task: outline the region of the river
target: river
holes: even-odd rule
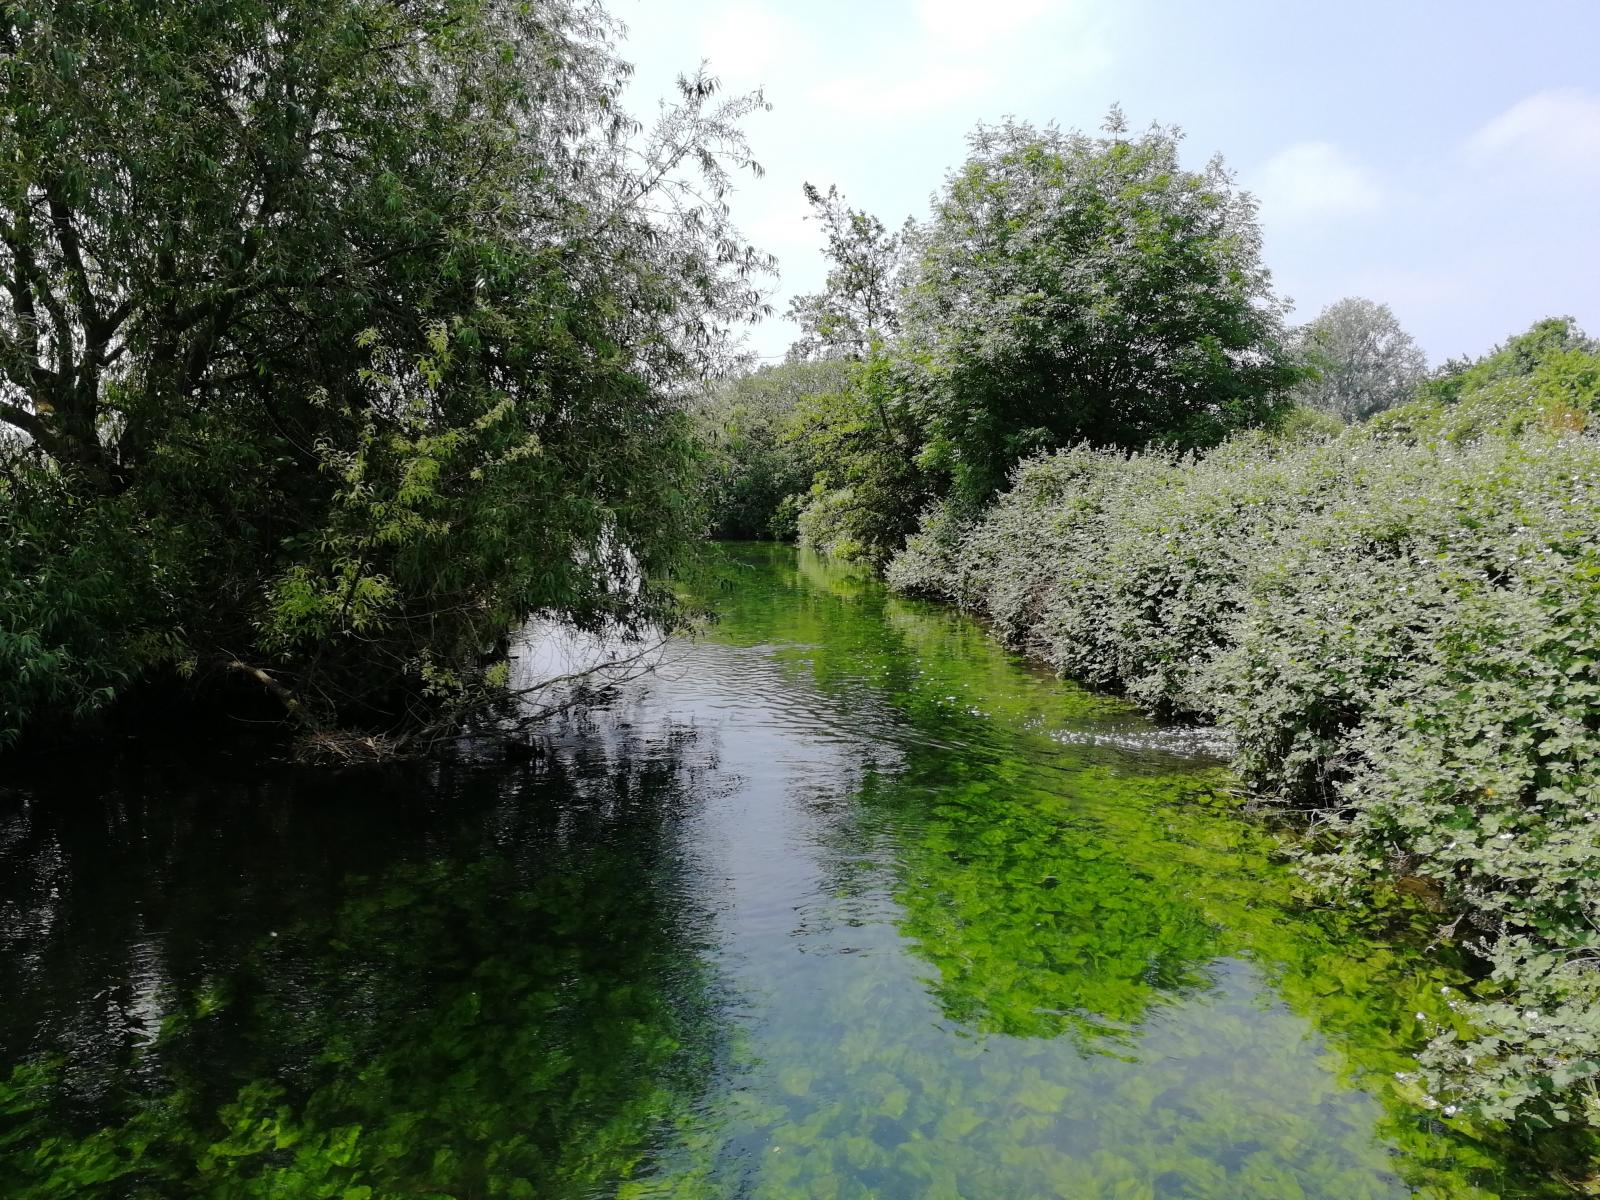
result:
[[[699,637],[669,645],[655,669],[549,722],[528,762],[473,748],[431,764],[332,772],[260,764],[243,747],[125,748],[37,768],[0,786],[0,1192],[8,1197],[556,1198],[591,1197],[1339,1200],[1559,1196],[1538,1173],[1420,1104],[1407,1054],[1451,1014],[1451,969],[1422,963],[1389,928],[1296,903],[1296,881],[1260,825],[1241,815],[1206,738],[1155,728],[1123,703],[1077,690],[1015,660],[960,614],[893,598],[864,574],[784,547],[730,546],[683,578],[721,617]]]

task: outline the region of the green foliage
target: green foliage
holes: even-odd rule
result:
[[[86,717],[103,706],[118,687],[171,654],[159,628],[163,599],[158,590],[159,568],[149,557],[147,532],[133,525],[122,508],[94,497],[81,497],[59,472],[20,455],[0,467],[0,749],[15,741],[31,721],[47,725]]]
[[[1593,530],[1600,521],[1600,443],[1574,436],[1420,445],[1356,428],[1336,441],[1294,446],[1246,438],[1199,459],[1072,450],[1025,465],[1013,489],[979,523],[963,525],[936,513],[890,572],[898,587],[952,598],[991,616],[1002,635],[1074,677],[1121,688],[1152,710],[1212,717],[1235,738],[1235,767],[1261,795],[1321,814],[1303,853],[1305,869],[1327,890],[1373,897],[1409,878],[1436,892],[1452,919],[1440,938],[1457,938],[1494,968],[1464,1009],[1471,1031],[1441,1031],[1423,1058],[1433,1103],[1497,1118],[1600,1124],[1592,965],[1600,900],[1592,865],[1600,856],[1600,736],[1593,719],[1600,688],[1600,607]]]
[[[1295,391],[1300,403],[1344,421],[1360,421],[1412,398],[1426,372],[1426,357],[1387,306],[1360,298],[1347,298],[1327,307],[1317,318],[1292,332],[1291,345],[1312,374]]]
[[[714,537],[727,538],[793,540],[797,535],[796,519],[816,476],[800,429],[800,412],[849,388],[849,365],[836,359],[769,366],[722,383],[696,412],[696,427],[706,460],[702,466],[710,531]]]
[[[825,194],[808,182],[803,189],[814,216],[826,231],[826,254],[832,265],[823,292],[794,298],[787,316],[801,328],[803,337],[791,348],[791,358],[865,358],[873,347],[898,332],[900,278],[907,238],[914,227],[908,220],[906,231],[891,235],[880,219],[864,211],[848,207],[832,185]]]
[[[1280,416],[1272,427],[1272,432],[1286,441],[1306,441],[1339,435],[1345,428],[1346,422],[1332,413],[1302,404],[1297,404]]]
[[[1281,304],[1272,296],[1252,204],[1217,160],[1198,173],[1181,168],[1178,133],[1158,127],[1129,137],[1116,111],[1099,138],[1014,123],[980,128],[971,136],[971,157],[950,177],[927,227],[920,230],[905,317],[908,342],[928,356],[919,402],[925,430],[924,461],[930,470],[949,473],[954,495],[965,504],[982,503],[1003,485],[1013,464],[1029,454],[1078,441],[1129,448],[1162,441],[1186,447],[1214,445],[1234,429],[1268,422],[1284,404],[1283,393],[1299,376],[1282,347]]]
[[[801,543],[849,559],[861,559],[881,565],[895,549],[929,497],[929,484],[917,460],[918,429],[903,400],[907,367],[890,355],[878,353],[852,368],[850,388],[835,394],[815,397],[798,411],[794,438],[813,467],[812,498],[798,519]]]
[[[135,643],[147,627],[203,671],[269,668],[316,718],[401,726],[429,712],[429,679],[454,681],[433,697],[475,687],[485,648],[535,610],[628,629],[672,615],[653,578],[695,526],[691,436],[677,396],[724,361],[727,328],[761,308],[753,275],[766,267],[727,224],[725,162],[751,165],[737,122],[760,97],[718,100],[713,79],[686,79],[656,128],[644,134],[616,105],[628,71],[611,54],[612,22],[590,0],[453,0],[421,6],[381,0],[183,5],[67,0],[7,7],[0,21],[5,122],[0,142],[0,421],[15,431],[0,456],[42,455],[60,475],[57,502],[139,537],[148,568],[122,584],[157,603],[78,624]],[[115,666],[91,644],[70,647],[87,693],[119,690],[149,659],[142,651]],[[26,610],[6,624],[49,641]]]
[[[796,356],[844,356],[861,362],[849,390],[801,408],[795,421],[815,478],[798,530],[807,544],[881,564],[901,547],[929,502],[942,499],[969,515],[988,501],[1020,458],[1081,440],[1104,446],[1211,446],[1239,428],[1273,424],[1288,410],[1287,390],[1304,375],[1283,346],[1282,305],[1271,292],[1252,203],[1217,160],[1198,173],[1181,168],[1178,132],[1158,127],[1132,137],[1115,111],[1102,138],[1011,122],[972,133],[968,160],[950,175],[927,221],[891,236],[881,222],[808,185],[807,195],[827,229],[830,272],[825,292],[798,300],[793,313],[808,333]]]
[[[1475,363],[1450,365],[1422,388],[1418,400],[1377,416],[1369,425],[1374,434],[1420,441],[1467,442],[1486,435],[1517,436],[1526,431],[1574,432],[1593,427],[1600,408],[1600,344],[1583,336],[1570,319],[1544,320]]]
[[[1512,337],[1480,358],[1449,360],[1422,386],[1420,397],[1448,404],[1457,402],[1490,384],[1511,378],[1529,376],[1550,357],[1574,350],[1589,354],[1600,353],[1600,343],[1584,334],[1571,317],[1554,317],[1538,321],[1524,333]]]

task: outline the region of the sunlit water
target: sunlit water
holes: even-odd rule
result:
[[[957,614],[893,599],[861,575],[782,548],[728,547],[682,582],[722,616],[700,640],[666,646],[650,675],[625,681],[546,727],[533,761],[509,763],[481,749],[444,764],[332,775],[263,768],[247,756],[129,757],[109,771],[62,761],[0,791],[0,1197],[42,1197],[859,1197],[1275,1200],[1554,1195],[1538,1174],[1411,1102],[1406,1054],[1450,1016],[1445,989],[1462,981],[1346,921],[1302,909],[1266,835],[1237,813],[1206,737],[1155,729],[1119,703],[1086,695],[1017,663]]]

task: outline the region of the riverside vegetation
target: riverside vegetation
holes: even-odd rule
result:
[[[344,773],[269,763],[245,775],[223,747],[148,747],[105,764],[79,759],[6,780],[26,800],[0,816],[0,915],[14,951],[0,957],[0,1058],[21,1064],[0,1072],[0,1192],[10,1200],[401,1200],[413,1198],[752,1200],[1065,1196],[1080,1200],[1557,1200],[1580,1167],[1555,1139],[1512,1137],[1485,1121],[1419,1119],[1413,1090],[1395,1087],[1421,1029],[1466,1023],[1448,1003],[1468,977],[1453,953],[1426,959],[1403,929],[1432,919],[1304,906],[1267,830],[1228,799],[1226,770],[1118,699],[1062,683],[1005,651],[978,623],[946,606],[894,596],[865,569],[785,545],[716,546],[677,579],[687,594],[718,602],[722,620],[609,702],[551,719],[535,764],[482,756]]]
[[[1263,262],[1254,205],[1220,160],[1186,169],[1175,129],[1132,130],[1115,109],[1097,135],[1009,121],[977,128],[926,218],[894,229],[829,188],[806,187],[832,265],[825,288],[792,304],[802,335],[785,364],[730,376],[739,325],[766,314],[761,279],[773,266],[732,225],[726,196],[738,172],[756,170],[741,124],[766,103],[694,74],[648,129],[624,113],[615,24],[595,0],[298,0],[153,6],[133,0],[26,0],[0,14],[0,750],[43,747],[134,709],[272,713],[305,759],[416,755],[441,746],[475,716],[518,714],[510,641],[534,615],[624,640],[679,628],[697,608],[729,605],[675,578],[703,536],[785,539],[880,570],[895,589],[968,607],[1015,647],[1168,718],[1214,722],[1233,738],[1235,773],[1259,808],[1280,817],[1308,896],[1375,913],[1423,910],[1433,954],[1464,969],[1407,1033],[1423,1055],[1395,1083],[1429,1122],[1532,1139],[1575,1187],[1596,1187],[1592,1143],[1600,1121],[1599,663],[1600,348],[1566,319],[1544,320],[1484,356],[1430,371],[1385,306],[1351,298],[1296,330]],[[180,1180],[195,1146],[213,1167],[291,1136],[271,1084],[238,1100],[241,1130],[221,1141],[148,1110],[131,1125],[141,1145],[189,1146],[156,1172]],[[13,1147],[52,1127],[49,1067],[33,1064],[0,1092]],[[131,1144],[113,1131],[72,1160],[100,1187],[121,1185]],[[367,1188],[339,1173],[349,1123],[319,1131],[318,1186]],[[659,1094],[616,1127],[632,1148]],[[67,1187],[55,1161],[35,1161],[39,1189]],[[644,994],[622,1029],[673,1006]],[[685,977],[686,1021],[710,1001]],[[982,1023],[984,1006],[954,998],[948,1012]],[[396,1188],[427,1175],[408,1159]]]
[[[380,0],[152,5],[134,0],[39,0],[0,11],[0,18],[0,592],[0,744],[48,735],[134,692],[225,700],[245,688],[280,708],[312,748],[350,730],[371,747],[420,742],[506,690],[500,640],[537,610],[623,630],[673,623],[674,603],[658,571],[697,531],[688,482],[695,455],[678,391],[720,363],[731,329],[761,310],[758,277],[770,264],[736,236],[724,200],[732,172],[753,167],[738,124],[761,97],[720,98],[712,77],[687,77],[655,126],[643,130],[617,104],[629,71],[611,50],[616,26],[592,0],[451,0],[423,5]]]
[[[1440,912],[1438,938],[1460,942],[1482,958],[1488,977],[1461,1005],[1472,1025],[1433,1036],[1422,1058],[1426,1105],[1522,1121],[1600,1124],[1600,974],[1595,971],[1600,903],[1600,559],[1600,442],[1539,432],[1517,440],[1422,440],[1416,431],[1458,414],[1396,410],[1385,424],[1301,447],[1245,438],[1201,458],[1074,449],[1028,463],[993,509],[969,525],[934,516],[889,569],[897,588],[947,598],[990,616],[1001,635],[1073,677],[1122,690],[1157,712],[1210,719],[1235,736],[1234,768],[1266,806],[1310,817],[1296,851],[1312,883],[1347,902],[1382,903],[1399,888],[1419,889]]]
[[[810,337],[782,364],[725,387],[704,410],[726,477],[748,456],[764,481],[810,481],[766,507],[715,500],[724,528],[743,536],[787,536],[883,567],[893,588],[953,602],[989,619],[998,636],[1073,679],[1122,692],[1157,715],[1214,723],[1232,738],[1234,767],[1254,804],[1281,819],[1311,895],[1349,905],[1423,902],[1436,913],[1432,942],[1465,950],[1477,965],[1477,982],[1452,1002],[1467,1020],[1424,1036],[1420,1069],[1401,1081],[1431,1111],[1591,1134],[1600,1124],[1600,446],[1600,347],[1566,319],[1546,319],[1479,359],[1451,361],[1432,374],[1386,307],[1346,300],[1301,330],[1280,327],[1254,259],[1253,219],[1219,169],[1176,182],[1168,133],[1127,141],[1116,117],[1101,140],[1009,126],[976,134],[973,159],[953,173],[930,221],[896,240],[830,237],[829,293],[797,302],[795,316],[831,311],[847,338]],[[875,229],[836,198],[812,195],[829,229]],[[860,301],[860,279],[897,278],[898,303]],[[891,313],[864,336],[865,311]]]

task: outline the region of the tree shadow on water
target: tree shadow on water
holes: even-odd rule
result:
[[[114,1197],[576,1197],[633,1174],[718,1071],[727,1048],[716,1018],[716,986],[702,955],[707,919],[686,883],[690,858],[677,829],[696,773],[693,742],[638,732],[608,719],[602,727],[554,729],[544,758],[523,768],[441,764],[395,772],[283,777],[242,786],[207,770],[71,795],[40,787],[8,816],[0,866],[7,1013],[0,1028],[0,1193],[21,1200]]]

